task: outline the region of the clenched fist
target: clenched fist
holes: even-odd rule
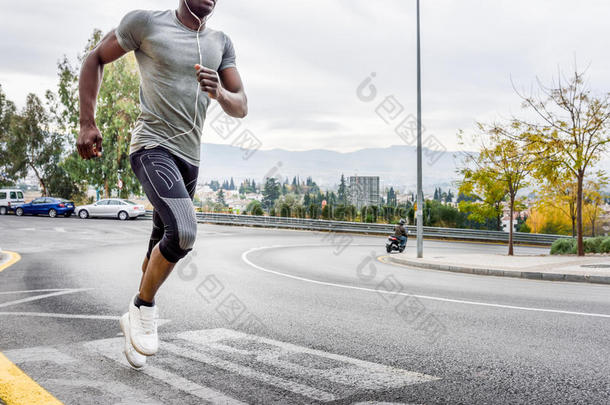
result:
[[[79,155],[86,160],[93,158],[102,157],[102,136],[99,130],[95,124],[90,124],[88,125],[81,125],[77,142],[77,147]]]
[[[197,72],[197,79],[200,84],[201,90],[207,92],[210,97],[214,99],[218,99],[221,95],[222,91],[224,90],[221,83],[217,72],[213,70],[198,64],[194,66]]]

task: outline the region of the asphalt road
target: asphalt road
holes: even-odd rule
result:
[[[496,404],[610,403],[610,286],[480,276],[413,269],[383,263],[385,238],[278,230],[200,225],[195,250],[164,285],[157,299],[162,320],[160,352],[141,373],[128,368],[121,355],[122,339],[117,321],[137,288],[151,222],[145,220],[127,221],[0,216],[0,248],[21,253],[21,260],[0,273],[0,351],[42,387],[65,404],[189,404],[212,403],[295,404],[323,403]],[[503,246],[480,244],[425,241],[425,255],[505,250]],[[517,248],[517,251],[541,252],[533,248]]]

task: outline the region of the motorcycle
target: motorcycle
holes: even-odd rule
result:
[[[401,243],[400,239],[395,236],[392,235],[388,237],[388,241],[386,244],[386,249],[387,253],[390,253],[395,250],[400,252],[401,253],[405,250],[406,246],[401,247],[400,244]]]

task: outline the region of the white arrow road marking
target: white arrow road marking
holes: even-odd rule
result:
[[[18,349],[5,352],[3,353],[15,363],[22,363],[33,362],[46,361],[61,365],[77,362],[77,360],[70,356],[52,347],[33,347],[35,348],[22,349]]]
[[[163,382],[171,386],[176,389],[210,402],[214,404],[244,405],[246,404],[213,389],[199,385],[189,380],[159,368],[147,364],[140,372]],[[95,351],[125,367],[130,368],[122,354],[123,338],[115,339],[108,339],[91,342],[84,344],[89,349]]]
[[[74,293],[86,291],[93,290],[92,288],[83,288],[79,289],[69,289],[61,290],[51,293],[40,295],[38,295],[22,299],[6,302],[0,304],[0,308],[16,305],[23,303],[35,301],[40,300],[46,298],[57,296]]]
[[[67,289],[39,289],[37,290],[26,290],[14,291],[0,292],[0,295],[19,294],[27,293],[40,292],[49,292],[64,291]]]
[[[305,396],[320,401],[332,401],[337,398],[331,393],[289,380],[262,372],[249,367],[240,365],[211,355],[195,351],[168,343],[161,343],[161,349],[169,351],[174,354],[208,364],[221,369],[274,386],[296,394]]]
[[[246,358],[251,358],[274,367],[288,371],[292,375],[300,375],[304,377],[313,377],[343,385],[351,386],[355,390],[359,389],[380,390],[399,388],[404,386],[438,380],[436,377],[348,357],[273,340],[227,329],[208,330],[180,333],[176,337],[190,342],[199,348],[210,348],[224,352],[238,354]]]
[[[91,288],[87,288],[85,289],[51,289],[27,290],[0,292],[0,295],[20,294],[40,292],[49,293],[47,294],[37,295],[22,299],[7,302],[0,304],[0,308],[16,305],[23,303],[30,302],[56,296],[73,293],[94,290]],[[121,316],[88,314],[72,314],[56,313],[34,312],[0,312],[0,316],[16,316],[39,317],[55,318],[74,319],[97,320],[111,320],[115,321],[120,319]],[[172,321],[168,319],[158,319],[158,326],[160,327]]]
[[[121,398],[120,404],[156,405],[162,405],[162,403],[151,398],[143,393],[136,391],[128,386],[114,380],[111,385],[106,381],[101,381],[90,379],[45,379],[40,382],[44,385],[52,386],[58,389],[69,387],[78,388],[80,392],[84,391],[87,388],[93,388],[99,391],[105,392],[117,397]],[[68,402],[71,398],[67,398]]]
[[[272,246],[253,248],[244,252],[241,257],[245,263],[258,270],[283,277],[297,280],[314,284],[322,285],[339,288],[370,292],[381,294],[405,296],[428,300],[443,302],[499,308],[527,311],[552,313],[603,318],[610,318],[610,314],[590,313],[541,308],[516,306],[490,303],[455,299],[440,297],[412,294],[403,292],[379,290],[371,288],[348,285],[336,283],[320,281],[292,275],[268,269],[253,263],[248,257],[249,254],[256,251],[279,248],[301,247],[306,246],[308,247],[313,245],[274,245]]]
[[[374,392],[400,388],[413,384],[435,381],[436,377],[370,362],[226,329],[212,329],[162,335],[160,367],[150,363],[138,371],[132,370],[123,356],[124,338],[105,339],[56,347],[38,347],[6,351],[5,355],[57,397],[69,401],[90,401],[89,396],[95,395],[96,403],[108,403],[118,396],[125,403],[153,404],[154,390],[163,390],[179,402],[181,392],[199,398],[201,403],[241,405],[245,403],[227,394],[189,379],[187,363],[198,362],[197,370],[222,370],[236,376],[235,391],[257,390],[257,398],[264,399],[267,391],[277,397],[282,391],[287,404],[294,395],[316,401],[341,400],[359,392],[373,396]],[[52,377],[46,369],[41,367],[40,362],[54,363]],[[116,365],[131,372],[108,372],[108,368]],[[102,362],[99,355],[112,361]],[[87,388],[94,388],[94,394],[88,392]]]

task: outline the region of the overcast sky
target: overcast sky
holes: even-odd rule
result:
[[[415,73],[415,0],[219,0],[217,9],[208,26],[224,31],[233,39],[237,54],[237,63],[249,97],[249,115],[242,124],[262,140],[264,149],[279,148],[302,150],[322,148],[343,151],[402,144],[392,127],[375,114],[375,108],[386,96],[393,95],[405,108],[404,116],[416,112]],[[558,68],[571,69],[575,60],[583,67],[589,66],[588,75],[591,87],[598,92],[610,91],[610,53],[605,45],[610,37],[610,2],[601,0],[570,1],[546,0],[422,0],[423,117],[427,132],[435,135],[450,150],[457,149],[456,133],[459,129],[470,130],[476,120],[495,120],[520,112],[520,102],[513,89],[511,79],[520,89],[528,89],[537,76],[547,82],[556,76]],[[22,107],[27,93],[34,92],[42,96],[45,90],[57,88],[56,62],[64,53],[73,59],[81,51],[94,27],[107,31],[116,26],[124,14],[133,9],[174,9],[179,0],[51,0],[37,2],[0,0],[0,83],[9,97]],[[377,99],[367,104],[356,96],[357,86],[372,73],[376,73]],[[207,127],[205,142],[227,143]]]

